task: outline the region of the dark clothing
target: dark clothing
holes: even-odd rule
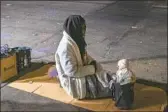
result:
[[[86,30],[87,29],[83,29],[82,26],[83,25],[85,25],[85,21],[84,18],[83,18],[79,15],[72,15],[70,16],[65,20],[64,25],[63,27],[67,34],[75,41],[79,48],[81,54],[82,60],[85,52],[86,43],[84,37],[84,33],[83,35],[82,30]]]
[[[86,99],[92,99],[99,98],[110,97],[113,95],[111,94],[112,92],[112,90],[108,88],[110,87],[103,87],[103,86],[98,80],[96,76],[97,75],[90,75],[92,76],[88,76],[84,77],[86,78],[86,88],[87,90]],[[108,77],[110,77],[109,75]]]
[[[168,106],[167,104],[164,108],[163,112],[168,112]]]
[[[116,106],[121,109],[130,109],[132,106],[134,99],[134,83],[130,83],[123,85],[118,84],[120,83],[114,83],[114,90],[115,88],[114,94],[114,98],[116,102]]]

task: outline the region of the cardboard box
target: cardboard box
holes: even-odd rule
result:
[[[3,82],[9,79],[10,78],[11,78],[16,75],[17,75],[17,71],[16,58],[16,54],[13,54],[13,55],[6,58],[2,58],[1,61],[1,72],[0,76],[1,82]]]

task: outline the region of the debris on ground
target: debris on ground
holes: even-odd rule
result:
[[[13,4],[6,4],[6,6],[11,6]]]
[[[29,84],[32,84],[33,82],[34,81],[29,81]]]

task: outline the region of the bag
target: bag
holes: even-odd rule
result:
[[[59,77],[58,78],[58,73],[56,69],[56,66],[55,65],[51,66],[48,70],[48,73],[47,73],[50,78],[56,78],[59,83],[61,88],[62,88]]]
[[[53,78],[58,76],[58,71],[57,73],[56,66],[54,65],[52,66],[48,69],[48,74],[50,78]]]
[[[11,51],[16,53],[17,60],[16,58],[17,62],[17,68],[18,72],[24,71],[26,68],[30,68],[31,66],[31,51],[32,49],[28,47],[13,47],[15,48],[11,48]]]

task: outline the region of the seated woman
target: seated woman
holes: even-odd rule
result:
[[[86,45],[85,38],[86,24],[84,18],[83,18],[79,15],[70,15],[66,20],[63,27],[64,28],[62,40],[60,42],[55,55],[56,67],[61,85],[66,92],[74,98],[79,99],[89,98],[93,98],[108,97],[112,95],[111,93],[110,86],[111,75],[102,69],[102,67],[94,60],[87,53],[86,49],[87,43]]]

